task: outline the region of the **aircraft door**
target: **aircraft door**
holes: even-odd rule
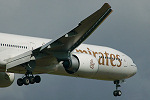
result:
[[[123,63],[124,67],[128,67],[128,63],[127,58],[124,54],[123,57]]]
[[[30,50],[34,50],[36,47],[35,43],[31,42],[30,43]]]

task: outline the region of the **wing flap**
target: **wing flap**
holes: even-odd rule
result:
[[[7,60],[6,69],[7,70],[8,69],[16,66],[30,61],[31,59],[32,51],[27,51],[29,52],[24,53],[13,58]]]

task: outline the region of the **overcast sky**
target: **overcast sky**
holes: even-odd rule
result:
[[[105,2],[109,3],[114,11],[84,43],[111,47],[123,52],[131,57],[134,61],[138,68],[138,72],[135,76],[131,78],[126,80],[126,83],[120,84],[122,85],[121,89],[123,93],[121,97],[113,97],[112,93],[115,89],[113,82],[107,81],[85,79],[51,75],[41,75],[42,81],[40,84],[18,87],[16,83],[17,79],[23,75],[16,75],[16,79],[14,83],[9,87],[0,89],[0,99],[3,100],[32,100],[30,99],[39,100],[75,100],[138,100],[143,100],[150,99],[150,64],[149,66],[150,58],[150,9],[150,0],[0,0],[0,32],[15,34],[47,38],[54,38],[58,35],[67,32],[73,28],[81,21],[88,16],[100,8]]]

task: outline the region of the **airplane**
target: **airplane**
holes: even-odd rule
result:
[[[94,31],[111,13],[113,11],[108,3],[105,3],[101,8],[91,15],[82,21],[73,29],[67,33],[53,39],[48,39],[33,37],[17,35],[12,34],[0,33],[0,78],[1,82],[0,83],[0,87],[7,87],[11,85],[14,81],[14,73],[23,74],[23,77],[18,79],[17,82],[18,86],[29,85],[29,84],[40,83],[41,79],[39,75],[34,74],[50,74],[77,77],[92,79],[101,80],[113,81],[116,86],[116,90],[113,93],[114,96],[121,96],[122,92],[118,89],[122,81],[135,75],[137,71],[137,68],[133,61],[130,57],[123,53],[117,50],[108,47],[85,44],[81,43],[86,40]]]

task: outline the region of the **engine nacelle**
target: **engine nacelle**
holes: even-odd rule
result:
[[[63,65],[67,73],[72,74],[76,72],[77,72],[78,68],[79,70],[80,63],[78,58],[76,58],[78,57],[74,55],[70,57],[72,58],[70,59],[68,59],[64,60]]]
[[[0,87],[6,87],[10,86],[13,82],[15,78],[14,73],[12,73],[0,72]]]
[[[74,74],[75,76],[82,77],[89,77],[89,78],[96,74],[98,70],[99,66],[97,59],[91,55],[86,54],[74,53],[71,58],[72,59],[66,60],[64,61],[63,65],[66,71],[70,74]]]

